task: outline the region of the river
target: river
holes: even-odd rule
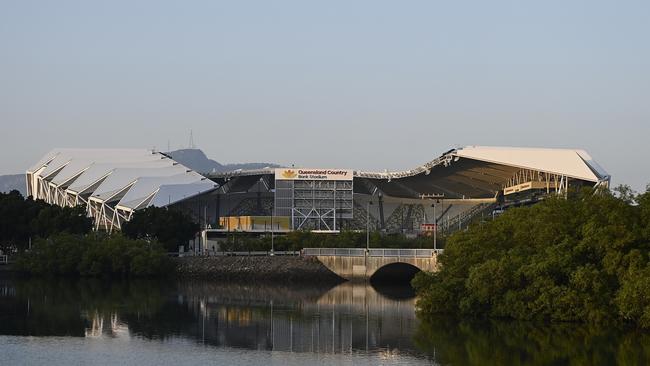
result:
[[[139,281],[107,282],[95,280],[0,279],[0,365],[182,365],[206,364],[229,365],[410,365],[433,364],[469,365],[645,365],[650,359],[650,335],[632,330],[571,324],[553,324],[497,321],[485,322],[459,321],[447,318],[419,320],[415,311],[415,299],[410,288],[346,283],[332,287],[278,286],[258,284],[219,283],[200,281]]]

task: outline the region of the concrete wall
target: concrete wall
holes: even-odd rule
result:
[[[369,280],[375,272],[384,266],[395,263],[406,263],[414,266],[423,271],[437,271],[438,266],[437,259],[437,255],[425,258],[407,257],[373,257],[321,256],[317,256],[318,260],[334,273],[347,280],[357,280],[364,281]]]

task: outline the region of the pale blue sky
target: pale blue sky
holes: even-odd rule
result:
[[[198,147],[220,162],[270,161],[286,164],[384,170],[412,168],[455,146],[476,145],[571,147],[585,148],[614,178],[614,183],[627,183],[640,190],[650,179],[650,1],[447,1],[227,1],[0,1],[0,174],[20,173],[53,147],[154,147],[165,150],[169,139],[174,149],[187,145],[190,128]]]

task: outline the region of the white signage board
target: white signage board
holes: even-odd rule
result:
[[[326,180],[349,181],[353,181],[353,170],[337,169],[323,169],[289,168],[277,168],[275,171],[275,180]]]

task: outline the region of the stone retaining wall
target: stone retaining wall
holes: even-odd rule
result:
[[[183,278],[194,278],[224,280],[247,280],[261,282],[289,283],[294,282],[329,283],[338,283],[344,280],[332,272],[315,258],[274,256],[275,257],[265,256],[233,256],[231,257],[187,257],[175,258],[177,275]]]

